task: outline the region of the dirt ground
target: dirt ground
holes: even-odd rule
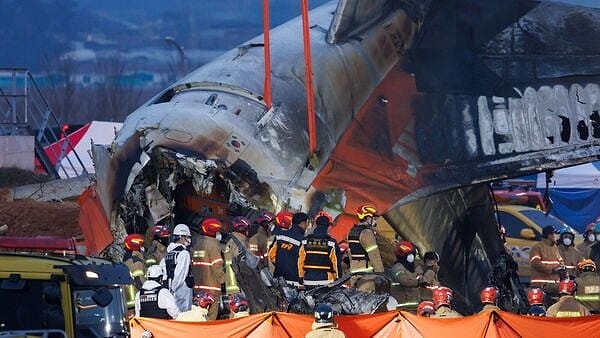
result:
[[[11,202],[0,202],[0,226],[6,223],[9,227],[9,231],[0,236],[13,236],[26,237],[47,236],[63,238],[80,235],[81,231],[78,224],[79,207],[76,202],[67,201],[63,202],[41,202],[27,199],[25,200],[18,200]]]

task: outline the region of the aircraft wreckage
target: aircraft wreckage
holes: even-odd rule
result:
[[[421,250],[436,250],[442,254],[440,279],[455,290],[464,310],[478,303],[478,293],[501,249],[486,182],[591,161],[600,153],[600,45],[593,43],[600,34],[600,10],[541,1],[413,0],[339,0],[310,11],[310,18],[317,147],[315,154],[310,154],[301,22],[300,17],[271,30],[271,71],[273,107],[269,110],[263,96],[264,70],[263,36],[259,36],[185,76],[128,116],[111,147],[94,146],[93,150],[97,176],[97,190],[118,245],[126,231],[141,231],[157,222],[191,222],[193,218],[210,214],[219,218],[239,214],[251,216],[258,209],[278,210],[285,208],[314,212],[323,208],[340,213],[367,201],[375,203],[398,234],[416,243]]]

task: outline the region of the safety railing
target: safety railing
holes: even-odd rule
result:
[[[76,177],[87,173],[82,161],[70,140],[62,132],[62,125],[43,94],[39,86],[30,72],[23,68],[0,68],[0,135],[33,135],[35,140],[35,155],[46,172],[57,178]]]

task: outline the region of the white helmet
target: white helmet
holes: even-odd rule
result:
[[[161,266],[156,264],[148,267],[146,273],[146,278],[150,279],[151,278],[160,278],[164,274]]]
[[[186,236],[191,237],[191,233],[189,228],[187,225],[183,224],[179,224],[175,226],[173,233],[173,235],[184,236]]]

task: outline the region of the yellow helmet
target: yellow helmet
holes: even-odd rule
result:
[[[356,209],[356,214],[359,219],[359,220],[363,220],[365,217],[369,216],[373,217],[378,216],[377,211],[375,206],[371,204],[363,204]]]

